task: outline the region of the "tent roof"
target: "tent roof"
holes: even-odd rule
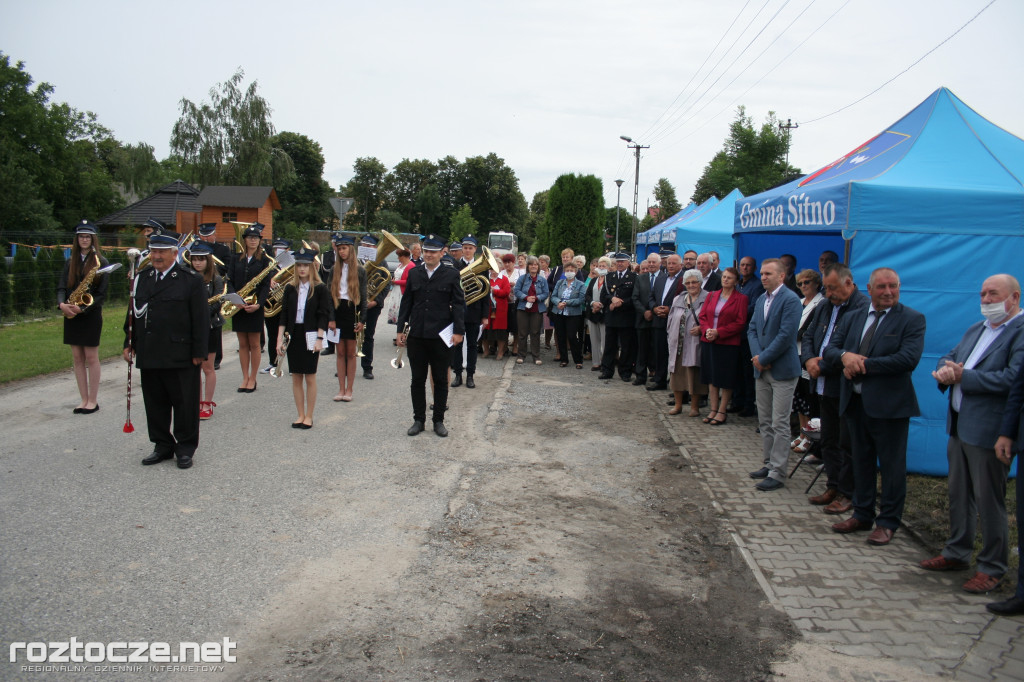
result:
[[[281,206],[273,187],[265,186],[206,186],[198,196],[198,203],[203,206],[250,208],[261,208],[269,198],[273,209],[280,210]]]
[[[870,140],[817,171],[775,189],[749,197],[737,206],[735,231],[811,230],[815,231],[872,230],[915,232],[940,232],[955,224],[960,232],[983,234],[1020,234],[1024,227],[1024,141],[983,118],[946,88],[939,88],[918,106]]]

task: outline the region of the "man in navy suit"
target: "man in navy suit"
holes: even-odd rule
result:
[[[1024,363],[1017,365],[1017,374],[1002,414],[1002,421],[995,447],[996,456],[1007,466],[1011,464],[1014,454],[1024,450]],[[1008,616],[1024,614],[1024,562],[1019,562],[1015,595],[1003,601],[986,604],[987,610],[997,615]],[[1024,505],[1018,503],[1016,509],[1016,520],[1018,531],[1018,554],[1024,557],[1024,535],[1019,529],[1024,528]],[[1018,472],[1016,478],[1016,488],[1017,500],[1024,500],[1024,478],[1018,461]]]
[[[985,279],[981,291],[981,312],[986,319],[970,326],[956,347],[940,359],[933,375],[943,392],[949,390],[947,459],[949,463],[950,535],[940,555],[920,562],[921,568],[936,571],[968,569],[974,550],[976,518],[980,516],[983,548],[977,557],[977,573],[962,586],[968,593],[986,593],[997,587],[1008,568],[1009,537],[1005,499],[1009,467],[996,457],[995,444],[1000,434],[1002,410],[1024,355],[1024,316],[1020,308],[1020,284],[1011,275],[999,274]]]
[[[906,495],[906,449],[910,418],[920,414],[911,376],[923,353],[926,322],[922,314],[899,303],[900,283],[898,274],[890,268],[878,268],[872,272],[868,285],[870,305],[855,313],[845,316],[824,351],[824,362],[831,367],[843,369],[840,387],[840,412],[846,422],[850,435],[854,483],[853,516],[831,527],[837,534],[874,529],[866,541],[873,545],[888,545],[901,521]],[[880,511],[876,519],[876,460],[879,464],[882,481]]]
[[[682,258],[677,254],[671,254],[666,257],[666,270],[657,275],[650,297],[650,307],[653,314],[652,329],[655,364],[654,385],[647,390],[661,390],[667,388],[668,376],[668,349],[667,318],[673,301],[678,291],[677,284],[682,273]]]
[[[760,278],[766,292],[755,302],[753,319],[747,330],[755,379],[756,402],[763,445],[763,468],[750,473],[750,478],[763,479],[754,487],[763,491],[777,490],[784,486],[791,441],[790,417],[794,391],[800,376],[800,364],[796,344],[802,309],[800,298],[784,286],[785,269],[780,259],[769,258],[762,262]]]

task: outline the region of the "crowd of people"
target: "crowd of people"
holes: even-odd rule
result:
[[[760,492],[783,489],[791,456],[815,451],[826,475],[825,491],[807,500],[828,514],[850,516],[831,525],[835,533],[868,532],[869,545],[889,545],[901,523],[906,495],[906,452],[910,418],[920,414],[911,375],[923,356],[925,316],[900,302],[900,274],[883,266],[872,271],[863,294],[849,269],[832,250],[821,253],[817,269],[798,270],[790,254],[757,262],[747,255],[734,267],[721,267],[717,252],[652,254],[636,265],[625,252],[588,260],[566,248],[554,268],[547,256],[503,254],[499,263],[477,256],[479,242],[471,235],[449,244],[432,235],[399,251],[393,282],[398,299],[396,345],[409,353],[413,418],[410,437],[427,430],[426,380],[432,380],[432,431],[445,438],[449,388],[474,388],[478,358],[514,356],[516,364],[542,364],[542,345],[563,368],[583,369],[586,361],[599,380],[619,379],[650,391],[666,391],[669,415],[685,414],[713,428],[727,423],[730,414],[757,418],[762,447],[760,467],[749,474]],[[149,237],[151,267],[137,274],[125,326],[125,360],[138,362],[153,453],[141,462],[148,465],[176,457],[180,468],[191,467],[201,421],[211,417],[220,354],[224,294],[242,293],[231,321],[238,339],[242,394],[255,391],[262,344],[288,359],[297,413],[293,428],[312,429],[318,356],[329,349],[337,354],[338,402],[352,401],[357,358],[362,350],[364,378],[372,379],[373,332],[388,293],[384,288],[368,301],[367,274],[352,238],[338,233],[328,254],[306,245],[291,252],[294,262],[286,279],[266,277],[270,255],[263,249],[260,224],[247,227],[241,253],[219,255],[208,237],[193,245],[188,265],[177,260],[178,241],[154,226]],[[981,283],[981,316],[931,372],[938,389],[948,393],[950,536],[940,556],[921,560],[922,570],[968,571],[979,518],[983,543],[974,572],[961,588],[984,595],[999,586],[1008,569],[1009,535],[1005,497],[1011,458],[1024,447],[1021,411],[1024,400],[1024,325],[1018,280],[1008,274],[992,274]],[[57,295],[82,399],[75,413],[95,413],[99,367],[96,358],[105,278],[88,279],[89,305],[69,301],[69,292],[104,265],[94,225],[82,222]],[[1015,597],[988,607],[1002,615],[1024,614],[1024,570]],[[271,327],[263,310],[273,288],[284,286],[281,313]],[[366,234],[363,246],[374,246],[377,240]],[[1024,512],[1018,504],[1018,528],[1024,523]]]

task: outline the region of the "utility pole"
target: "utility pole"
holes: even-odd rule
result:
[[[778,125],[780,131],[785,131],[784,133],[786,140],[786,167],[788,172],[789,163],[788,160],[789,156],[790,138],[790,131],[799,127],[799,124],[793,124],[789,118],[787,118],[787,122],[784,124],[780,121]]]
[[[649,145],[642,145],[633,142],[631,137],[623,135],[619,138],[627,142],[627,148],[634,149],[636,161],[634,195],[631,248],[635,258],[636,250],[637,213],[638,201],[639,173],[640,157],[640,150],[649,148]]]

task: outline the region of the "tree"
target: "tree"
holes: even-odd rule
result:
[[[444,221],[442,200],[435,184],[429,184],[418,192],[414,202],[414,209],[415,221],[418,227],[417,232],[424,235],[439,232]]]
[[[411,232],[411,224],[402,216],[396,212],[384,209],[377,212],[374,222],[371,226],[371,230],[376,231],[386,230],[392,234]]]
[[[197,105],[185,97],[178,103],[181,115],[173,128],[170,142],[171,152],[183,159],[190,182],[199,184],[254,185],[282,186],[294,171],[292,161],[284,151],[271,143],[276,130],[270,120],[271,106],[257,91],[258,83],[254,80],[243,92],[244,71],[240,68],[226,81],[209,90],[209,101]]]
[[[460,204],[468,204],[485,232],[506,231],[519,233],[525,224],[527,217],[527,209],[526,202],[519,188],[518,179],[513,170],[506,165],[504,161],[493,152],[484,157],[480,156],[467,158],[460,174]]]
[[[601,181],[594,175],[564,174],[558,178],[549,190],[542,236],[537,245],[541,253],[556,255],[567,247],[587,256],[588,260],[603,253],[605,212]]]
[[[14,308],[17,313],[24,314],[39,302],[39,284],[36,265],[31,249],[25,247],[21,247],[16,250],[12,263],[12,276]]]
[[[410,223],[417,217],[416,201],[419,193],[434,181],[437,173],[437,166],[431,161],[424,159],[410,160],[406,158],[398,163],[385,178],[385,203],[389,209],[397,213]]]
[[[116,144],[104,157],[114,181],[120,184],[125,197],[131,201],[135,201],[152,193],[161,186],[173,180],[177,176],[169,177],[161,163],[156,160],[153,147],[144,141],[136,145],[128,144]]]
[[[540,240],[543,232],[549,190],[543,190],[536,193],[530,205],[527,220],[522,231],[519,235],[519,248],[521,252],[530,252],[534,244]]]
[[[348,183],[340,188],[342,196],[354,198],[354,210],[346,215],[344,221],[345,225],[354,228],[362,227],[364,229],[375,222],[375,216],[377,212],[381,208],[384,196],[384,182],[387,168],[381,161],[374,157],[362,157],[356,159],[353,167],[354,175]]]
[[[294,165],[294,175],[277,188],[277,193],[283,208],[275,214],[275,221],[290,222],[296,223],[306,229],[319,229],[334,216],[329,200],[331,193],[330,185],[323,178],[323,171],[325,163],[321,145],[307,136],[291,132],[282,132],[271,138],[271,144],[288,155]]]
[[[632,215],[628,210],[623,207],[619,206],[618,211],[619,220],[618,224],[619,244],[615,244],[616,226],[616,208],[610,208],[606,209],[605,233],[607,236],[606,242],[607,246],[607,250],[618,251],[624,249],[628,250],[631,239],[632,221]]]
[[[675,189],[665,177],[658,180],[653,192],[659,208],[659,222],[664,220],[678,213],[682,208],[676,196]]]
[[[0,255],[0,320],[8,318],[13,312],[13,307],[12,284],[6,258]],[[3,244],[3,252],[7,253],[7,244]]]
[[[474,218],[471,207],[466,203],[452,215],[449,227],[449,235],[453,238],[459,238],[466,235],[479,233],[480,223]]]
[[[759,131],[754,129],[752,118],[745,115],[745,108],[740,106],[722,150],[715,155],[696,184],[692,198],[695,203],[702,203],[712,196],[723,197],[737,187],[747,197],[779,185],[800,175],[799,169],[789,166],[786,161],[789,142],[788,137],[779,130],[775,113],[770,111]]]

